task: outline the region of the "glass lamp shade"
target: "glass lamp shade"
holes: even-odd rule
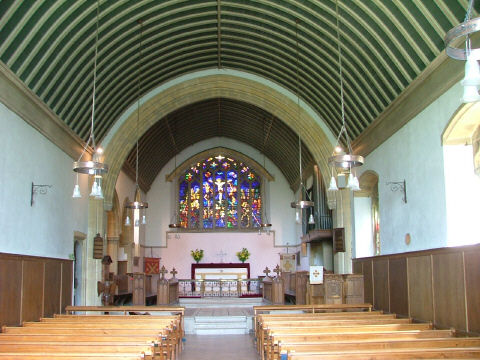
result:
[[[468,86],[464,86],[464,90],[463,97],[462,99],[464,103],[475,102],[480,100],[480,95],[479,95],[477,86],[473,85],[466,85]]]
[[[300,210],[297,210],[295,216],[295,220],[297,224],[300,224],[301,223]]]
[[[330,185],[329,186],[328,191],[338,191],[338,189],[336,181],[334,176],[332,176],[330,181]]]
[[[464,86],[476,86],[480,85],[480,68],[478,62],[474,57],[474,56],[470,54],[467,58],[467,60],[465,66],[465,76],[461,83]]]
[[[142,225],[146,225],[146,215],[143,215],[142,218],[142,223],[141,221]]]
[[[139,227],[140,226],[140,222],[138,218],[137,220],[136,218],[134,226],[137,227]]]
[[[350,173],[348,177],[347,188],[351,189],[353,187],[354,183],[354,177],[352,173]]]
[[[81,198],[81,194],[80,189],[78,184],[77,183],[74,187],[72,198]]]
[[[352,191],[358,191],[360,190],[358,178],[355,176],[353,177],[353,181],[352,188],[351,186]]]
[[[98,193],[98,185],[96,181],[94,181],[92,185],[92,187],[91,192],[89,196],[92,197],[96,197]]]
[[[310,214],[308,222],[308,224],[313,225],[315,224],[315,222],[313,214]]]
[[[129,218],[128,214],[125,220],[125,226],[127,226],[127,227],[131,225],[130,216]]]

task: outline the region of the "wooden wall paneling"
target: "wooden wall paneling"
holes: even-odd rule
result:
[[[21,321],[21,301],[20,303],[22,286],[22,266],[21,261],[0,257],[0,327],[4,325],[11,326],[15,326],[20,325]]]
[[[390,312],[406,316],[408,316],[408,295],[407,272],[407,258],[396,258],[394,259],[390,259],[389,264],[389,280],[390,302]]]
[[[375,259],[373,262],[373,282],[374,292],[373,305],[375,309],[382,310],[389,312],[389,297],[388,274],[388,258],[383,258],[379,259]]]
[[[364,280],[364,292],[365,302],[371,304],[373,304],[373,283],[372,260],[368,260],[363,262],[363,267],[362,265],[363,270]]]
[[[433,310],[432,268],[430,255],[424,256],[408,257],[408,276],[409,296],[410,316],[416,320],[429,321],[433,321],[434,317]]]
[[[468,331],[480,333],[480,251],[472,251],[470,252],[465,252],[465,272],[466,294],[467,311],[468,327]]]
[[[65,314],[65,307],[68,305],[72,305],[73,278],[73,261],[66,260],[62,262],[62,274],[61,303],[61,307],[60,312]]]
[[[23,279],[22,302],[22,316],[21,321],[36,321],[43,316],[43,299],[44,261],[40,260],[23,260]]]
[[[375,259],[373,262],[373,304],[374,308],[379,310],[390,311],[390,307],[388,285],[388,258],[381,259]]]
[[[363,262],[354,260],[353,265],[353,273],[356,274],[363,274]]]
[[[60,261],[48,260],[45,263],[45,277],[44,298],[44,302],[43,317],[53,317],[54,314],[59,312],[60,307],[61,291],[62,265]]]
[[[463,257],[461,252],[452,252],[454,253],[436,254],[432,256],[433,262],[433,277],[435,324],[440,327],[455,327],[456,329],[466,331],[466,316]]]

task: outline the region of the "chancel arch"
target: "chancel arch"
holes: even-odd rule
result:
[[[235,99],[249,103],[264,109],[281,120],[299,135],[323,173],[328,173],[329,169],[327,162],[332,150],[331,134],[324,132],[325,128],[305,104],[301,103],[300,110],[295,99],[286,95],[286,90],[282,92],[256,80],[229,74],[214,74],[198,78],[188,79],[180,83],[172,85],[144,102],[141,106],[138,127],[138,136],[140,136],[158,121],[174,111],[183,107],[206,99],[219,98]],[[108,210],[111,206],[114,186],[119,173],[130,151],[133,147],[137,138],[137,114],[133,111],[106,141],[105,145],[105,161],[110,165],[110,170],[104,181],[105,206]]]

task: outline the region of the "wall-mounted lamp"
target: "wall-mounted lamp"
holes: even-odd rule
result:
[[[407,203],[406,183],[406,182],[404,179],[403,181],[397,182],[387,182],[386,185],[390,185],[390,190],[393,192],[399,191],[397,190],[403,191],[403,195],[402,200],[405,202],[403,203]]]
[[[34,195],[40,194],[41,195],[46,195],[48,192],[48,188],[50,188],[54,185],[35,184],[32,181],[31,192],[31,206],[33,206],[34,200]]]

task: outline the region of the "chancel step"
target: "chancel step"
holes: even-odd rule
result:
[[[194,318],[195,322],[195,333],[198,335],[227,334],[245,334],[249,333],[248,318],[245,316],[199,316]]]

